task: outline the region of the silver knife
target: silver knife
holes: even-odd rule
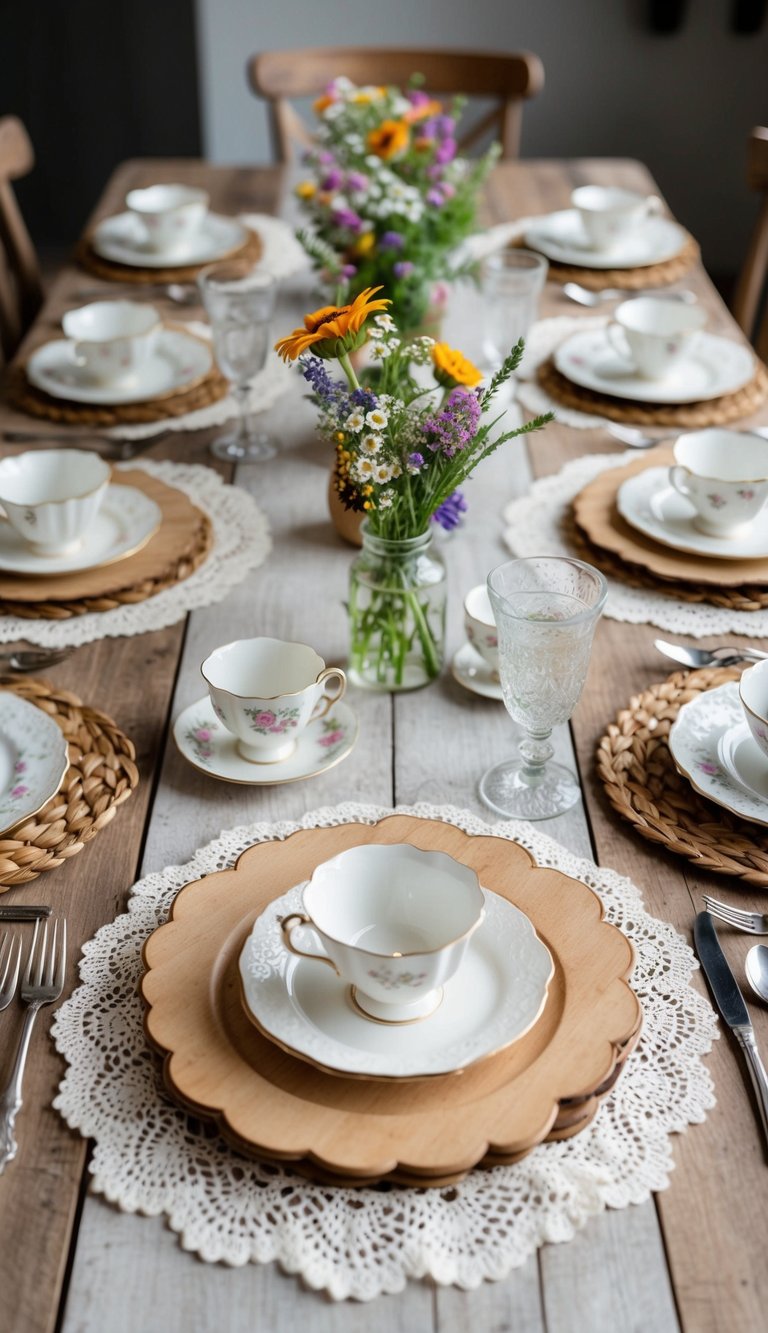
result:
[[[707,912],[697,914],[694,925],[694,938],[697,952],[711,990],[723,1019],[731,1029],[744,1053],[758,1106],[767,1147],[768,1145],[768,1077],[758,1052],[754,1032],[742,994],[721,948],[712,916]]]
[[[45,905],[20,905],[0,905],[0,922],[7,921],[19,922],[30,921],[35,921],[51,915],[52,907]]]

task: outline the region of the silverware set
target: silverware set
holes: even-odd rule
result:
[[[714,666],[726,667],[736,665],[743,661],[755,662],[768,659],[768,653],[755,648],[736,645],[724,645],[709,649],[690,648],[684,645],[675,645],[657,637],[654,641],[654,646],[664,655],[684,666],[694,669],[699,669]]]
[[[23,1077],[34,1025],[40,1009],[57,1001],[61,996],[65,981],[67,940],[66,920],[62,918],[36,920],[32,942],[22,971],[23,942],[16,932],[6,931],[0,941],[0,1010],[8,1009],[17,993],[25,1009],[25,1019],[14,1062],[7,1085],[0,1094],[0,1174],[15,1156],[18,1146],[15,1135],[15,1121],[23,1104],[22,1091]]]

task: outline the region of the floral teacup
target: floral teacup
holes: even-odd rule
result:
[[[330,965],[350,987],[357,1008],[374,1020],[401,1023],[428,1016],[440,1005],[443,986],[461,965],[469,939],[485,917],[484,895],[475,872],[445,853],[423,851],[408,844],[355,846],[317,867],[303,892],[304,913],[292,913],[280,922],[285,945],[293,954]],[[292,934],[301,926],[313,927],[323,951],[310,952],[295,945]]]
[[[768,761],[768,660],[759,662],[743,672],[740,680],[739,691],[742,705],[751,734],[764,756]]]
[[[111,467],[95,453],[81,450],[63,449],[31,451],[7,457],[0,462],[0,513],[36,554],[48,556],[65,554],[78,549],[98,513],[106,494],[111,475]]]
[[[473,588],[467,595],[464,602],[464,627],[467,638],[472,645],[482,656],[494,672],[498,675],[499,667],[498,638],[495,620],[486,585],[482,584]]]
[[[198,233],[208,212],[209,195],[205,190],[177,184],[160,184],[130,191],[126,197],[127,206],[140,223],[146,249],[154,253],[172,253],[184,248]]]
[[[675,466],[670,469],[669,479],[673,487],[690,502],[696,512],[692,519],[693,525],[705,534],[725,538],[737,537],[751,524],[768,500],[768,441],[750,434],[719,428],[711,428],[687,434],[679,438],[674,447]]]
[[[327,668],[322,658],[308,645],[267,638],[236,641],[218,648],[202,663],[201,672],[207,684],[213,709],[220,721],[237,739],[237,748],[242,757],[254,763],[272,763],[286,759],[293,753],[300,735],[309,722],[323,716],[342,696],[346,687],[345,673],[339,668]],[[335,677],[339,686],[333,695],[326,692],[326,683]]]

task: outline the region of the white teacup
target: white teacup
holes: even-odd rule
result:
[[[662,205],[658,196],[646,196],[636,192],[615,187],[588,185],[577,188],[571,194],[571,204],[578,211],[589,245],[596,250],[609,250],[634,231],[651,215],[661,211]]]
[[[244,759],[257,763],[281,762],[294,752],[299,735],[310,721],[324,716],[343,695],[346,687],[345,673],[339,668],[326,668],[324,661],[310,646],[263,637],[236,641],[218,648],[206,658],[201,668],[215,713],[224,726],[237,737],[237,749]],[[326,683],[333,678],[337,679],[340,687],[332,694],[326,693]]]
[[[696,512],[692,522],[697,529],[709,535],[724,538],[738,537],[753,522],[768,500],[768,441],[746,433],[720,428],[710,428],[685,434],[677,440],[673,450],[675,465],[670,468],[669,479],[672,486],[692,504]]]
[[[172,253],[181,249],[198,234],[208,211],[209,195],[205,190],[177,184],[160,184],[130,191],[125,198],[128,209],[140,220],[146,248],[154,253]]]
[[[739,692],[742,705],[751,734],[764,756],[768,761],[768,660],[758,663],[744,671],[740,679]]]
[[[289,914],[281,923],[284,942],[291,952],[330,965],[352,988],[352,999],[365,1014],[380,1021],[402,1022],[430,1015],[441,1002],[443,986],[458,970],[470,938],[485,916],[484,895],[474,871],[444,853],[422,851],[408,844],[391,845],[363,845],[349,849],[317,867],[303,892],[304,913]],[[303,951],[293,941],[293,932],[300,925],[313,927],[324,952]]]
[[[486,583],[473,588],[467,595],[464,602],[464,627],[467,638],[497,675],[499,670],[498,633]]]
[[[606,330],[608,340],[619,355],[633,364],[637,374],[643,378],[654,380],[664,378],[691,351],[693,338],[706,322],[706,313],[701,307],[659,297],[638,297],[619,304]]]
[[[0,460],[0,504],[7,520],[33,550],[46,555],[66,554],[78,548],[99,510],[109,483],[112,469],[97,454],[73,449],[60,449],[25,453]]]
[[[62,318],[62,326],[67,337],[74,341],[74,356],[78,365],[82,366],[88,378],[96,383],[105,385],[120,384],[135,378],[154,354],[162,325],[159,313],[154,307],[125,300],[116,300],[93,303],[67,312]]]

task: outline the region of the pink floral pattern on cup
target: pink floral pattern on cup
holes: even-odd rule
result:
[[[415,973],[407,969],[401,972],[385,966],[368,970],[368,976],[375,980],[388,991],[398,990],[404,988],[418,989],[423,985],[428,974],[424,971]]]
[[[298,726],[298,720],[300,709],[296,707],[285,709],[261,709],[246,706],[243,711],[251,720],[250,724],[253,731],[260,735],[281,734]]]

